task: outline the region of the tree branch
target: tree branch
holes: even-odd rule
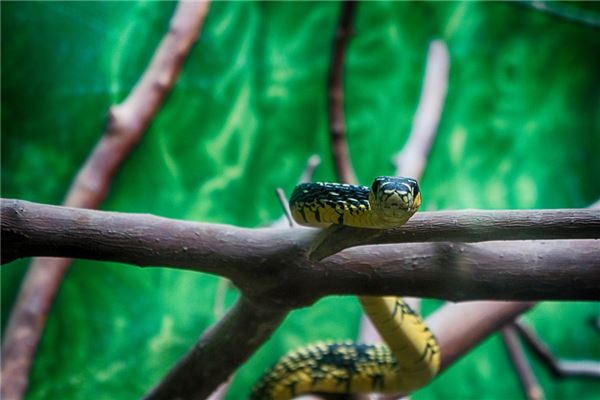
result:
[[[306,260],[306,252],[318,230],[306,228],[288,229],[251,229],[222,225],[179,221],[147,215],[108,212],[43,205],[17,200],[1,200],[2,250],[3,262],[30,256],[62,256],[122,262],[139,265],[164,265],[217,274],[229,278],[250,297],[293,307],[306,305],[325,295],[336,294],[375,295],[407,295],[458,300],[492,299],[503,300],[596,299],[600,297],[600,248],[594,240],[515,241],[473,244],[457,243],[406,243],[389,246],[369,246],[349,249],[319,262]],[[564,238],[597,239],[600,234],[593,221],[600,221],[599,211],[583,209],[563,211],[515,211],[517,218],[510,212],[475,212],[474,221],[495,221],[484,229],[484,237],[479,236],[476,222],[464,230],[449,229],[445,235],[457,234],[462,240],[478,241],[500,237],[504,239]],[[423,229],[430,232],[418,240],[442,240],[443,221],[466,220],[468,212],[449,213],[424,213]],[[516,221],[531,221],[532,227],[514,232],[507,228]],[[566,225],[559,231],[552,228],[558,219]],[[381,242],[390,243],[382,235]]]
[[[426,67],[420,99],[413,121],[412,129],[407,141],[402,150],[394,156],[393,161],[395,168],[395,175],[413,177],[419,181],[424,172],[430,150],[437,133],[437,129],[441,116],[447,91],[450,60],[447,47],[443,41],[437,40],[432,42],[429,46]]]
[[[126,99],[120,104],[112,106],[108,114],[107,128],[100,140],[77,175],[63,204],[73,207],[96,208],[106,196],[113,176],[141,138],[173,85],[186,57],[197,38],[208,7],[208,2],[182,2],[178,6],[170,24],[169,33],[165,36],[140,80]],[[72,260],[51,258],[38,258],[33,261],[24,279],[5,332],[2,350],[2,382],[0,386],[1,398],[19,399],[23,397],[28,384],[28,373],[53,299]]]
[[[552,352],[537,336],[534,331],[521,321],[517,320],[512,325],[536,355],[550,370],[553,375],[560,378],[571,377],[575,377],[600,378],[600,362],[596,361],[584,360],[579,361],[558,359]]]
[[[256,351],[272,334],[285,317],[289,310],[285,308],[266,308],[262,306],[258,306],[243,296],[237,302],[220,321],[206,331],[198,342],[144,399],[150,400],[193,399],[203,400],[208,396],[234,371]],[[252,334],[239,334],[243,332]]]
[[[185,398],[206,396],[241,364],[272,332],[290,308],[305,306],[326,295],[335,294],[360,295],[410,295],[458,300],[489,299],[533,300],[548,299],[597,299],[600,295],[600,251],[595,240],[575,240],[492,242],[475,244],[417,243],[351,248],[319,262],[312,262],[305,257],[309,245],[319,231],[307,228],[287,229],[246,229],[230,226],[178,221],[146,215],[126,214],[42,205],[16,200],[1,200],[2,254],[13,258],[39,254],[126,262],[139,265],[165,265],[218,274],[232,279],[243,292],[243,299],[227,317],[204,335],[200,345],[187,355],[151,394],[148,398],[166,398],[187,390]],[[446,367],[493,331],[529,307],[529,303],[468,303],[444,306],[429,319],[429,326],[438,338],[442,351],[442,368]],[[460,325],[446,316],[458,313],[464,317]],[[230,354],[222,349],[234,348],[230,342],[236,342],[236,351]],[[233,332],[258,332],[243,337]],[[195,372],[209,370],[206,377]],[[240,347],[239,340],[248,341]],[[540,231],[532,230],[531,237]]]
[[[344,100],[343,79],[344,61],[348,41],[352,33],[352,21],[355,11],[357,3],[354,1],[344,1],[341,5],[341,14],[336,33],[333,49],[333,57],[329,73],[328,80],[329,95],[328,99],[329,113],[329,128],[330,132],[333,157],[340,182],[353,183],[357,181],[350,159],[348,144],[346,138],[346,128],[344,114]]]
[[[600,15],[592,10],[588,9],[582,10],[575,6],[561,3],[554,1],[541,1],[537,0],[533,1],[527,0],[519,0],[518,4],[526,6],[530,8],[564,20],[570,22],[581,24],[596,28],[600,27]]]
[[[520,314],[530,309],[536,303],[530,302],[514,302],[481,301],[452,304],[447,303],[434,312],[427,320],[427,324],[438,339],[441,350],[441,370],[443,371],[491,334],[512,321]],[[461,315],[461,324],[456,324],[456,315]]]
[[[299,179],[299,183],[310,181],[315,169],[320,163],[320,157],[316,155],[311,155],[307,161],[304,171]],[[279,197],[285,215],[281,218],[273,222],[270,226],[272,228],[277,228],[286,225],[281,223],[283,218],[291,221],[291,216],[287,216],[289,213],[289,205],[287,200],[284,195]],[[229,388],[229,382],[230,379],[219,386],[208,398],[208,400],[220,400],[225,397]],[[240,335],[240,340],[244,341],[247,336],[257,335],[254,332],[246,330],[241,330],[232,334]],[[195,366],[200,370],[204,368],[202,365]],[[295,227],[298,225],[292,223],[291,227]],[[222,279],[221,281],[229,282],[228,280]],[[242,315],[240,318],[244,318]]]
[[[396,229],[386,230],[368,230],[336,225],[322,231],[314,242],[309,255],[311,259],[319,260],[351,247],[372,244],[383,244],[434,241],[473,242],[496,240],[561,239],[596,238],[600,235],[600,210],[588,209],[562,209],[558,210],[496,210],[492,211],[476,210],[454,211],[422,212],[416,214],[404,225]]]
[[[298,183],[301,183],[311,181],[314,171],[318,166],[320,164],[321,160],[319,156],[314,154],[309,157],[307,161],[304,169],[299,179]],[[290,226],[289,218],[284,210],[284,214],[278,219],[270,224],[269,223],[269,227],[274,228],[281,228]],[[282,204],[285,210],[286,207],[289,212],[289,204],[287,204],[287,199],[279,198],[280,202],[284,199],[285,205]]]
[[[515,368],[528,400],[542,400],[544,396],[542,389],[538,382],[532,369],[518,340],[517,333],[510,323],[508,325],[502,328],[501,331],[503,339],[511,360]]]

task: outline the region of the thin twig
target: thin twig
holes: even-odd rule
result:
[[[591,360],[577,361],[558,359],[552,352],[535,333],[535,332],[521,321],[517,320],[513,325],[525,342],[555,376],[560,378],[573,377],[600,378],[600,362]]]
[[[296,225],[292,217],[288,202],[284,192],[282,188],[277,188],[276,191],[277,196],[281,206],[283,210],[284,215],[288,221],[290,229],[291,228],[292,228]]]
[[[299,180],[299,183],[309,182],[312,181],[315,169],[319,166],[321,162],[321,158],[317,154],[313,154],[308,159],[304,170]]]
[[[321,160],[319,156],[314,154],[309,157],[307,161],[304,169],[299,179],[298,183],[301,183],[311,181],[315,170],[318,166],[320,164]],[[286,214],[281,217],[269,225],[269,227],[274,228],[282,228],[289,225],[289,219]],[[289,208],[289,204],[287,207]]]
[[[107,195],[112,178],[146,130],[174,83],[186,57],[197,38],[208,7],[208,3],[181,2],[178,6],[171,21],[169,31],[162,41],[145,72],[128,97],[120,104],[112,106],[109,111],[106,131],[77,175],[63,203],[70,207],[96,208]],[[8,399],[21,399],[27,388],[29,371],[49,310],[71,260],[67,259],[39,258],[33,261],[24,279],[4,335],[2,354],[0,397]]]
[[[531,8],[532,9],[546,13],[549,15],[557,17],[567,21],[585,25],[595,28],[600,28],[600,15],[590,9],[582,10],[576,8],[576,6],[564,4],[554,1],[536,1],[520,0],[518,3]]]
[[[333,49],[333,56],[328,78],[329,102],[329,128],[330,132],[333,157],[338,177],[342,183],[354,183],[357,181],[350,158],[344,114],[344,92],[343,88],[344,74],[344,62],[347,44],[352,33],[352,21],[355,11],[357,3],[354,1],[344,1],[341,5],[341,14],[336,33]]]
[[[528,400],[541,400],[545,397],[542,389],[530,365],[518,340],[517,333],[510,323],[501,329],[502,337],[509,354],[511,360],[516,369],[519,378]]]

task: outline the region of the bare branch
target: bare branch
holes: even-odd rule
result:
[[[341,14],[337,29],[333,50],[333,57],[329,73],[328,81],[329,95],[329,126],[333,156],[338,177],[342,182],[349,183],[355,183],[357,180],[350,159],[349,150],[346,135],[346,126],[344,116],[344,100],[343,79],[344,61],[348,41],[352,33],[352,21],[357,3],[354,1],[344,1],[341,5]]]
[[[510,357],[516,370],[528,400],[542,400],[544,397],[543,391],[537,380],[533,371],[518,340],[517,334],[511,324],[509,324],[501,329],[502,336]]]
[[[590,9],[581,10],[576,6],[564,4],[554,1],[542,1],[536,0],[532,1],[528,0],[520,0],[518,3],[529,7],[535,10],[543,12],[570,22],[587,25],[594,28],[600,28],[600,15]]]
[[[73,207],[96,208],[106,196],[113,176],[142,136],[173,85],[186,57],[197,38],[208,7],[208,2],[182,2],[178,6],[170,24],[169,32],[162,41],[143,76],[123,103],[111,107],[106,131],[78,173],[63,204]],[[28,384],[28,373],[53,300],[71,260],[50,258],[40,258],[33,261],[24,279],[4,335],[2,350],[2,382],[0,386],[0,398],[22,399]]]
[[[276,193],[282,207],[284,215],[287,220],[289,224],[289,227],[292,228],[296,225],[292,217],[288,202],[284,192],[282,188],[276,188]]]
[[[535,333],[535,332],[521,321],[517,320],[513,325],[516,330],[530,347],[534,353],[538,356],[556,377],[577,377],[600,378],[600,362],[587,360],[577,361],[557,359],[552,352],[541,340]]]
[[[255,304],[242,296],[221,320],[205,332],[197,344],[187,354],[144,399],[148,400],[193,399],[203,400],[213,392],[223,381],[255,352],[272,334],[287,314],[288,309],[282,308],[267,308]],[[249,335],[240,335],[239,332],[253,332]]]
[[[443,41],[436,40],[431,43],[429,47],[425,75],[419,103],[413,122],[412,130],[406,143],[402,149],[393,159],[396,176],[409,176],[419,180],[423,174],[431,147],[437,132],[437,128],[440,120],[447,91],[449,67],[449,60],[448,49]]]
[[[321,162],[321,158],[317,154],[313,154],[308,159],[304,170],[299,180],[299,183],[307,182],[312,181],[315,169],[319,166]]]
[[[319,156],[313,153],[308,159],[303,172],[298,182],[301,183],[311,181],[314,171],[317,167],[320,164],[321,160]],[[288,215],[284,215],[269,225],[272,228],[282,228],[289,225],[289,220],[287,216]],[[285,200],[286,204],[287,204],[287,199]],[[289,211],[289,204],[288,206],[287,206]]]
[[[6,261],[29,256],[63,256],[122,262],[139,265],[165,265],[217,274],[229,278],[249,296],[294,307],[308,304],[325,295],[336,294],[377,295],[408,295],[458,300],[495,299],[499,300],[596,299],[600,297],[600,248],[594,240],[571,240],[492,242],[476,244],[454,243],[407,243],[390,246],[368,246],[349,249],[319,262],[312,262],[305,257],[309,244],[320,231],[308,228],[286,229],[251,229],[222,225],[179,221],[147,215],[119,213],[51,206],[16,200],[2,200],[2,254]],[[594,220],[599,220],[598,211],[584,209],[565,211],[515,211],[519,218],[509,212],[499,212],[505,218],[492,218],[495,222],[485,228],[483,238],[477,235],[477,224],[470,225],[471,234],[457,234],[461,239],[477,241],[496,237],[526,239],[541,237],[594,239],[600,236],[598,229],[589,229]],[[423,213],[427,222],[422,227],[430,232],[419,240],[443,240],[439,230],[430,230],[445,221],[466,219],[466,213],[457,213],[454,219],[449,212],[440,220],[440,213]],[[518,220],[533,222],[530,230],[517,230],[512,237],[506,227]],[[497,211],[475,212],[474,221],[490,221],[490,215],[498,216]],[[545,230],[555,220],[563,220],[561,231]]]
[[[418,213],[404,225],[396,229],[388,230],[368,230],[336,225],[322,231],[314,242],[309,255],[312,260],[319,260],[348,248],[370,244],[379,244],[435,241],[474,242],[494,240],[562,239],[597,238],[600,234],[600,210],[590,209],[562,209],[558,210],[499,210],[491,211],[477,210],[455,211],[423,212]]]

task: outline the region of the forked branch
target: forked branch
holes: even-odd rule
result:
[[[30,256],[72,257],[121,262],[138,265],[169,266],[217,274],[229,278],[249,296],[292,306],[306,305],[325,295],[336,294],[375,295],[409,295],[457,300],[495,299],[499,300],[596,299],[600,297],[600,247],[594,239],[600,238],[600,210],[578,210],[482,211],[473,212],[472,222],[466,224],[469,212],[422,213],[419,220],[423,234],[414,226],[394,231],[383,231],[377,241],[371,239],[368,244],[400,243],[388,246],[363,246],[346,250],[320,261],[311,261],[305,256],[320,231],[308,228],[286,229],[246,229],[233,226],[179,221],[147,215],[118,213],[44,205],[18,200],[2,200],[2,262]],[[511,242],[449,243],[443,240],[448,239],[479,242],[484,239],[520,240]],[[539,238],[591,240],[526,241]],[[406,243],[410,241],[437,241],[428,243]]]

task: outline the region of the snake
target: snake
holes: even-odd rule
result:
[[[255,386],[250,396],[250,400],[287,400],[306,393],[358,394],[363,393],[408,393],[425,385],[439,372],[440,360],[440,348],[438,342],[421,317],[408,306],[400,297],[388,296],[382,297],[360,296],[359,300],[363,309],[386,343],[365,344],[348,341],[337,342],[331,341],[314,343],[288,353],[263,375]],[[392,229],[405,224],[418,209],[423,201],[417,180],[407,177],[380,176],[374,179],[371,187],[337,183],[319,182],[303,183],[296,186],[289,201],[292,218],[301,225],[324,228],[333,224],[369,229]]]

